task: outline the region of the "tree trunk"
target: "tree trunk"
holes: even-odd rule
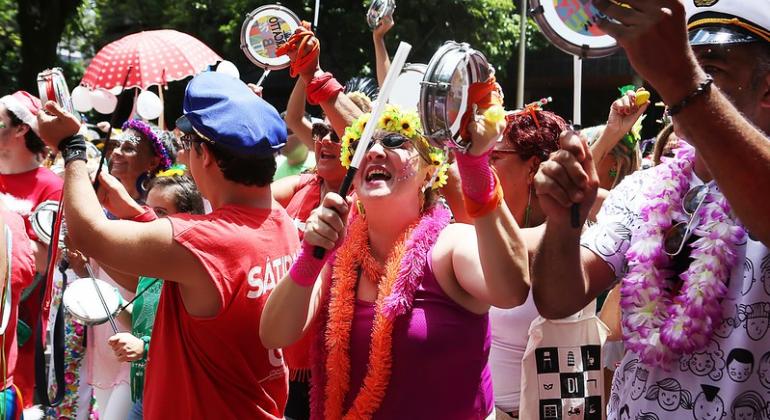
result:
[[[18,80],[21,88],[37,95],[36,75],[41,71],[55,65],[57,56],[57,47],[68,19],[73,16],[82,0],[17,0],[17,20],[19,27],[21,39],[21,63]]]

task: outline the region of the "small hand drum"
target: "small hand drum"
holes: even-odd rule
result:
[[[53,101],[59,104],[63,109],[79,118],[80,114],[75,110],[71,99],[69,90],[61,68],[47,69],[39,73],[37,77],[38,89],[39,96],[43,104],[48,101]]]
[[[48,200],[40,203],[29,217],[31,227],[37,236],[39,241],[47,245],[51,243],[53,223],[57,215],[59,205],[59,201]],[[66,229],[63,223],[60,232],[59,249],[64,249],[64,239],[66,235]]]
[[[241,27],[241,48],[245,55],[256,65],[267,70],[280,70],[289,66],[290,60],[288,56],[276,56],[276,50],[286,42],[300,25],[301,21],[292,11],[285,7],[278,5],[264,5],[250,12]]]
[[[415,111],[418,109],[420,98],[420,89],[422,80],[428,65],[422,64],[406,64],[401,73],[396,80],[390,96],[389,102],[400,106],[402,110],[408,110]]]
[[[108,309],[113,317],[117,315],[121,307],[122,299],[118,290],[109,284],[101,280],[89,278],[80,278],[68,284],[63,295],[62,302],[65,308],[70,314],[74,318],[84,325],[91,326],[105,323],[110,319],[97,293],[96,286],[100,290]]]
[[[366,17],[369,27],[373,30],[379,26],[382,20],[388,17],[392,17],[396,7],[395,0],[372,0],[371,4]]]
[[[565,52],[584,58],[596,58],[611,55],[618,47],[615,39],[601,31],[595,23],[604,16],[592,4],[591,0],[529,0],[532,10],[532,15],[543,33],[553,45]]]
[[[472,83],[483,82],[493,75],[493,71],[483,54],[473,49],[466,43],[457,43],[453,41],[447,41],[432,57],[425,72],[421,85],[419,110],[424,133],[433,146],[441,148],[451,146],[456,148],[463,152],[470,146],[470,142],[459,138],[461,126],[461,120],[468,107],[468,89]]]

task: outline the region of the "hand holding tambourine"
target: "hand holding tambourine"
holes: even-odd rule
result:
[[[61,141],[78,133],[80,129],[80,121],[77,117],[63,109],[60,105],[52,101],[48,101],[43,108],[44,112],[39,112],[37,117],[40,137],[48,147],[58,152],[58,146]]]
[[[319,62],[320,50],[320,43],[312,31],[308,22],[303,21],[286,43],[280,46],[276,52],[278,56],[286,55],[291,59],[290,70],[291,77],[296,77],[299,75],[312,75],[316,70],[320,68]]]
[[[467,152],[472,155],[479,156],[491,150],[502,134],[506,125],[505,114],[500,86],[497,84],[494,76],[490,76],[486,81],[471,84],[468,97],[469,106],[463,118],[463,124],[461,130],[461,135],[465,140],[470,140],[471,144]]]

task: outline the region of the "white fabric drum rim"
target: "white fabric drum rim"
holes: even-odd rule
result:
[[[110,317],[106,314],[98,295],[94,283],[95,282],[102,294],[105,302],[113,317],[119,312],[123,300],[118,290],[113,286],[102,280],[87,277],[85,278],[80,278],[68,284],[62,298],[62,303],[71,316],[77,320],[82,324],[90,326],[102,324],[108,321]]]
[[[271,4],[258,7],[248,14],[242,25],[240,36],[241,49],[249,60],[259,67],[268,70],[280,70],[286,68],[290,65],[290,60],[288,56],[273,57],[269,57],[259,54],[250,43],[248,35],[251,29],[257,22],[259,18],[267,16],[273,16],[289,24],[292,33],[300,26],[301,22],[297,15],[289,9],[284,6]]]
[[[396,80],[394,87],[389,99],[389,103],[399,105],[402,111],[417,111],[419,108],[421,83],[424,77],[425,72],[427,68],[427,64],[415,63],[416,64],[408,63],[404,67],[401,73]]]

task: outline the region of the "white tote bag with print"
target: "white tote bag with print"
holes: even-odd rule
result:
[[[519,414],[521,419],[532,420],[604,420],[606,416],[603,392],[604,388],[601,350],[609,331],[596,314],[596,300],[572,317],[556,320],[548,320],[539,316],[530,324],[529,339],[522,361],[521,396]]]

